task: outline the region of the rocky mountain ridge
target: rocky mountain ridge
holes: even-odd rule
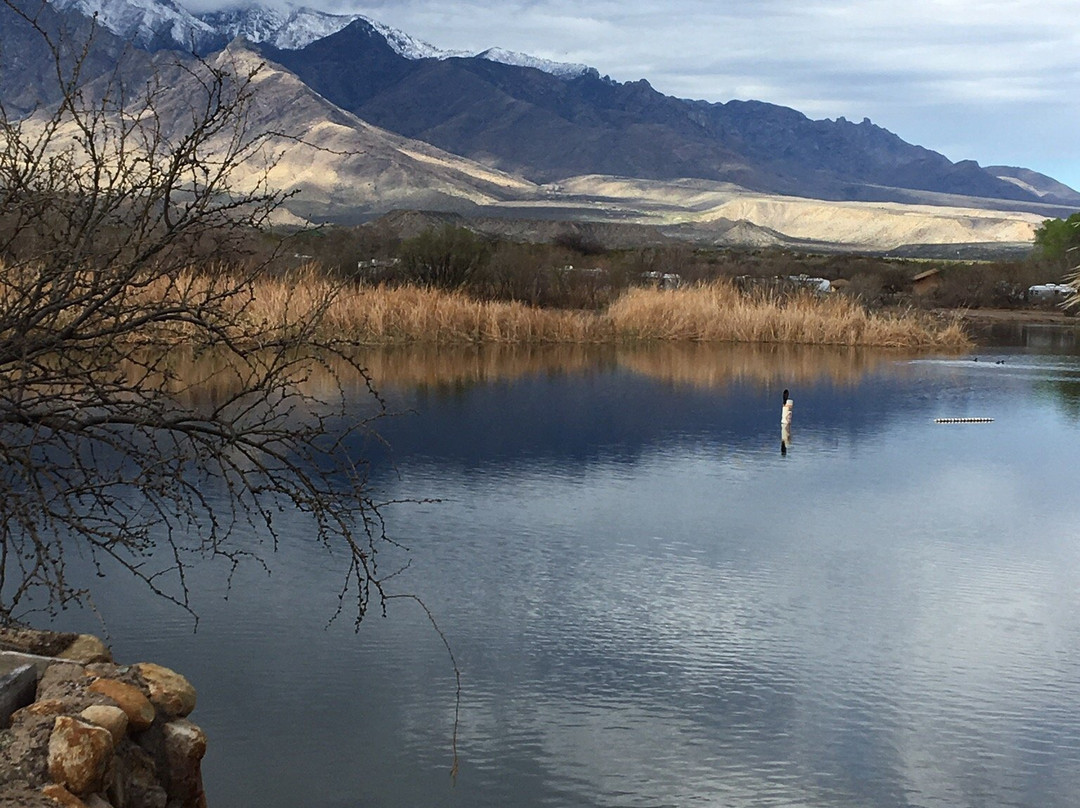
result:
[[[156,49],[178,30],[183,36],[208,28],[221,40],[240,35],[263,44],[233,43],[220,53],[249,66],[264,62],[258,112],[249,123],[294,135],[296,147],[284,148],[273,177],[280,187],[301,192],[288,202],[293,215],[308,221],[357,221],[397,208],[422,208],[492,216],[632,223],[665,228],[700,241],[830,243],[838,239],[855,247],[884,249],[916,239],[932,243],[1027,241],[1039,220],[1080,207],[1080,193],[1028,169],[951,162],[938,153],[909,143],[870,122],[816,121],[792,109],[757,101],[689,101],[660,94],[647,81],[617,82],[584,65],[562,65],[494,49],[472,56],[445,52],[357,15],[331,15],[300,8],[277,10],[256,5],[195,17],[174,3],[151,0],[11,0],[29,7],[48,28],[87,36],[93,25],[83,13],[94,2],[143,33],[144,49],[133,48],[100,17],[87,58],[87,75],[118,69],[132,87],[166,62],[191,59],[181,51]],[[49,54],[34,51],[33,36],[7,6],[0,4],[0,100],[17,116],[48,105]],[[181,111],[188,102],[180,85],[171,104]]]
[[[904,189],[1009,201],[1074,204],[1080,202],[1080,194],[1036,193],[1010,179],[1002,179],[971,161],[951,162],[941,154],[910,144],[866,119],[857,124],[843,120],[813,120],[795,110],[759,101],[704,102],[679,99],[657,93],[645,79],[621,84],[593,70],[561,75],[474,57],[409,60],[399,56],[369,23],[358,21],[301,49],[286,51],[263,45],[262,53],[291,70],[320,94],[371,123],[540,183],[581,174],[604,174],[651,179],[697,178],[736,183],[751,190],[833,200],[901,201]]]

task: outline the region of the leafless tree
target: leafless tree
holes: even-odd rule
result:
[[[91,42],[59,37],[43,22],[47,7],[2,0],[1,9],[37,35],[53,66],[56,102],[19,116],[0,108],[0,620],[11,621],[36,608],[58,609],[89,595],[71,573],[72,557],[89,558],[99,571],[127,570],[153,591],[191,610],[185,571],[194,557],[210,555],[234,565],[263,551],[279,540],[274,515],[287,508],[305,513],[318,540],[342,554],[345,578],[342,600],[354,603],[356,620],[384,596],[375,556],[386,535],[365,483],[364,469],[342,449],[384,409],[366,374],[342,344],[324,335],[319,324],[330,298],[274,320],[261,312],[256,289],[267,264],[249,250],[255,235],[273,221],[285,198],[267,184],[277,139],[249,125],[261,67],[220,57],[213,61],[130,52],[127,63],[102,75],[87,75]],[[368,404],[363,418],[353,415],[356,384]]]

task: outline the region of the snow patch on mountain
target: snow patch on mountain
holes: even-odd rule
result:
[[[171,0],[52,0],[53,5],[62,10],[75,10],[89,17],[97,15],[99,25],[141,47],[151,49],[169,43],[186,50],[199,47],[216,36],[214,29]]]
[[[507,50],[499,48],[491,48],[475,55],[479,58],[508,65],[534,68],[561,78],[573,78],[588,73],[591,69],[587,64],[565,63],[531,56],[527,54]]]
[[[255,43],[266,43],[283,50],[299,50],[310,44],[338,32],[357,20],[363,20],[379,33],[397,53],[408,59],[443,58],[454,54],[415,39],[402,32],[358,14],[332,14],[301,6],[268,7],[257,4],[250,5],[201,14],[199,19],[210,25],[228,40],[239,36]]]
[[[468,56],[466,52],[444,50],[422,41],[416,39],[405,33],[384,24],[363,17],[388,43],[397,53],[406,58],[416,60],[427,58],[443,59],[455,57]]]
[[[266,43],[280,49],[291,50],[300,49],[313,42],[339,31],[360,17],[356,15],[339,15],[325,13],[302,7],[287,9],[253,5],[245,7],[235,8],[201,14],[199,18],[214,28],[230,40],[239,36],[253,43]]]
[[[221,10],[194,15],[173,0],[50,0],[59,9],[74,9],[88,16],[97,15],[99,23],[109,30],[143,48],[151,50],[163,47],[204,52],[222,47],[228,41],[240,37],[254,43],[266,43],[283,50],[296,50],[338,32],[357,20],[366,22],[400,55],[410,60],[439,59],[474,56],[503,64],[534,68],[562,78],[573,78],[591,71],[587,65],[558,62],[500,48],[491,48],[477,54],[463,51],[442,49],[417,39],[397,29],[358,14],[333,14],[294,4],[264,5],[256,2]]]

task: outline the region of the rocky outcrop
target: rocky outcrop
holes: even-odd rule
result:
[[[186,717],[195,707],[196,691],[181,674],[151,662],[128,666],[114,663],[102,641],[87,635],[50,635],[44,632],[9,632],[0,628],[0,647],[14,650],[0,650],[0,672],[31,664],[37,675],[37,687],[31,702],[13,712],[8,726],[0,727],[0,808],[15,806],[42,808],[206,808],[200,765],[206,750],[206,735]]]

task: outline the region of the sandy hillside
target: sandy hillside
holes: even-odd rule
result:
[[[835,202],[757,194],[726,184],[695,180],[664,182],[596,176],[576,177],[561,183],[559,191],[567,197],[601,198],[614,208],[638,210],[642,218],[658,223],[707,225],[714,222],[729,227],[731,221],[751,223],[797,240],[826,242],[870,249],[888,249],[907,244],[996,243],[1028,243],[1045,217],[1029,212],[987,210],[973,207],[859,202]]]

